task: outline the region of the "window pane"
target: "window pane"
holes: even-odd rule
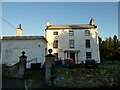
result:
[[[55,35],[58,35],[58,32],[57,31],[52,33]]]
[[[74,48],[74,40],[72,39],[73,40],[69,40],[69,44],[70,48]]]
[[[90,40],[88,38],[86,41],[86,48],[90,48]]]
[[[86,60],[92,59],[91,58],[91,52],[86,52]]]
[[[69,31],[69,36],[74,36],[74,31]]]
[[[89,30],[85,30],[85,35],[88,36],[90,35],[90,31]]]
[[[58,48],[58,40],[54,40],[53,44],[53,48]]]

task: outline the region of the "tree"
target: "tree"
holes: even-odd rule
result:
[[[116,35],[115,34],[113,38],[114,44],[114,48],[116,51],[117,47],[118,40]]]
[[[100,41],[99,45],[100,53],[101,62],[103,62],[105,60],[116,60],[114,59],[119,60],[120,58],[120,51],[118,46],[119,42],[119,40],[118,40],[116,35],[115,34],[113,38],[109,37],[108,39],[106,36],[106,38],[103,42],[102,39],[103,38],[99,37],[99,43]]]

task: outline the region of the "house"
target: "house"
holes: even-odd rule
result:
[[[47,44],[46,44],[47,42],[44,36],[22,36],[22,31],[21,26],[20,24],[16,31],[16,36],[4,36],[2,39],[2,64],[6,64],[7,66],[11,66],[17,63],[18,61],[19,63],[19,58],[22,54],[22,50],[23,51],[27,52],[25,54],[27,57],[27,68],[31,68],[31,64],[34,63],[39,63],[41,64],[41,68],[45,61],[45,56],[47,53]]]
[[[98,27],[99,26],[95,25],[94,20],[92,17],[89,23],[90,24],[80,24],[64,25],[51,25],[50,22],[47,22],[46,28],[45,31],[45,36],[48,42],[47,44],[47,48],[50,49],[50,48],[53,49],[53,53],[56,57],[56,58],[64,60],[65,59],[71,58],[74,59],[76,64],[79,64],[85,62],[87,60],[94,60],[97,62],[95,63],[100,63],[99,47],[98,34]]]
[[[2,41],[1,36],[0,38],[0,65],[2,63],[1,60],[1,49],[2,45],[1,47]]]

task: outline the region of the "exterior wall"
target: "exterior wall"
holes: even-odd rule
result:
[[[46,51],[44,50],[48,47],[46,47],[46,42],[38,40],[3,40],[2,47],[3,45],[2,50],[2,63],[4,64],[8,64],[6,65],[10,66],[18,62],[19,60],[19,56],[20,56],[23,54],[20,52],[24,51],[27,53],[25,54],[28,58],[27,57],[27,61],[29,61],[33,59],[36,59],[37,57],[37,63],[41,63],[43,64],[45,60]],[[30,68],[30,64],[32,63],[36,63],[36,60],[31,61],[33,62],[27,63],[27,68]]]
[[[100,63],[99,49],[98,34],[98,30],[97,28],[95,29],[70,29],[54,30],[46,30],[46,38],[48,42],[48,49],[51,49],[49,48],[53,49],[53,53],[57,53],[58,51],[58,58],[65,59],[66,59],[65,56],[65,51],[73,51],[77,52],[77,56],[75,56],[79,59],[75,62],[77,63],[81,63],[81,62],[86,60],[86,52],[92,52],[92,59],[95,59],[97,63]],[[91,48],[86,48],[85,45],[85,39],[90,39]],[[72,48],[69,48],[69,39],[74,39],[74,46],[76,47]],[[54,49],[53,46],[53,42],[54,40],[58,40],[58,49]],[[69,36],[69,30],[73,30],[74,32],[74,36]],[[85,30],[89,30],[90,32],[90,36],[85,36]],[[58,35],[53,35],[53,32],[57,31],[58,31]]]
[[[2,42],[2,39],[0,39],[0,65],[1,63],[1,52],[2,44],[1,46]]]

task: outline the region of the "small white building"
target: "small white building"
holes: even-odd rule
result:
[[[91,19],[89,24],[81,24],[65,25],[51,25],[50,22],[47,22],[47,25],[45,31],[45,36],[48,42],[47,44],[47,48],[50,49],[50,48],[53,49],[53,54],[57,56],[56,57],[60,58],[64,60],[65,59],[71,58],[75,60],[76,64],[80,64],[81,63],[86,61],[84,60],[93,60],[93,59],[97,62],[95,63],[100,63],[99,47],[98,34],[98,26],[94,25],[94,20],[93,18]]]
[[[22,54],[22,50],[23,51],[27,52],[25,54],[27,57],[27,68],[31,68],[31,63],[41,63],[41,67],[44,64],[45,60],[45,56],[47,53],[47,42],[45,37],[43,36],[23,36],[21,35],[22,33],[21,25],[20,24],[16,31],[16,36],[4,36],[2,39],[2,47],[1,49],[2,53],[1,51],[2,55],[1,53],[2,57],[2,64],[7,64],[5,65],[11,66],[17,63],[18,61],[19,63],[19,58]]]
[[[17,63],[18,61],[19,63],[19,56],[23,55],[22,54],[22,51],[24,51],[27,53],[25,54],[27,57],[27,62],[28,60],[27,67],[28,68],[32,67],[31,66],[31,63],[41,63],[43,65],[45,61],[45,56],[47,53],[46,49],[47,49],[46,43],[47,43],[45,38],[42,36],[19,36],[21,37],[17,36],[18,37],[14,36],[5,36],[7,37],[3,37],[2,42],[2,63],[7,65],[10,66],[11,66]]]

